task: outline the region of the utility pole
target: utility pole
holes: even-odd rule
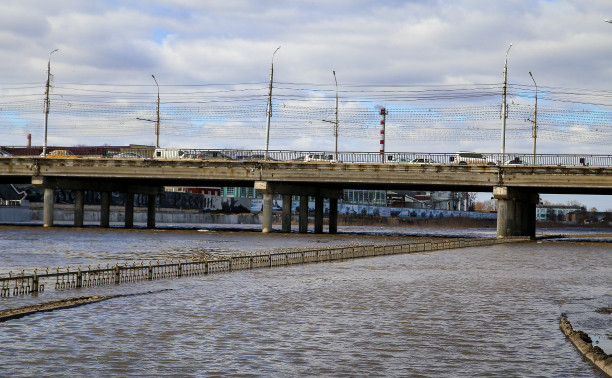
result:
[[[267,119],[266,134],[265,155],[265,159],[268,160],[269,156],[269,143],[270,125],[270,121],[272,113],[272,98],[273,76],[273,64],[274,56],[281,46],[279,46],[272,55],[270,75],[269,91],[267,109]]]
[[[510,43],[506,55],[503,74],[504,74],[503,92],[502,111],[502,115],[501,113],[502,118],[501,153],[501,160],[500,164],[504,165],[505,159],[505,132],[506,128],[507,108],[506,98],[507,88],[507,60],[509,51],[512,46],[512,43]]]
[[[535,96],[534,115],[532,132],[533,144],[533,155],[532,164],[535,165],[536,163],[536,148],[537,126],[537,85],[531,71],[529,73],[534,83],[535,87]]]
[[[159,148],[159,142],[160,122],[160,116],[159,112],[160,104],[160,99],[159,86],[157,81],[154,75],[153,74],[151,75],[155,82],[157,87],[157,104],[156,109],[157,117],[155,133],[156,135],[156,148]]]
[[[44,112],[44,129],[43,144],[42,157],[46,156],[47,144],[48,115],[50,103],[49,99],[50,85],[50,80],[51,76],[50,71],[50,64],[51,54],[59,50],[60,49],[55,49],[49,53],[48,65],[47,70],[47,75],[45,95]]]
[[[334,129],[335,143],[335,152],[334,159],[337,163],[338,159],[338,134],[339,130],[338,117],[338,88],[335,70],[333,72],[336,88],[335,110],[335,125]]]

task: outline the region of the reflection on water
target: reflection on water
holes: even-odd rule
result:
[[[215,375],[248,374],[272,376],[314,375],[457,376],[491,375],[512,376],[593,376],[599,374],[580,357],[558,328],[559,315],[564,311],[575,328],[600,337],[600,346],[612,354],[606,335],[612,327],[611,318],[594,310],[611,305],[612,249],[610,243],[560,243],[547,241],[379,257],[329,263],[311,264],[151,282],[41,294],[38,298],[0,299],[0,308],[17,307],[27,303],[50,300],[62,295],[74,296],[113,293],[138,293],[167,288],[172,290],[145,295],[119,298],[85,306],[39,314],[0,324],[1,370],[5,375]],[[388,230],[374,229],[367,236],[344,230],[340,235],[261,234],[257,232],[178,230],[156,231],[146,230],[55,229],[3,227],[0,242],[1,271],[27,267],[58,266],[162,258],[185,258],[203,250],[222,252],[392,241],[409,237]],[[466,230],[445,230],[447,235]],[[477,230],[475,234],[495,231]]]

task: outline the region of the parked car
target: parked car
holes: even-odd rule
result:
[[[261,160],[265,160],[265,155],[260,154],[256,154],[254,155],[239,155],[235,156],[235,160],[244,161]]]
[[[9,157],[14,155],[10,153],[1,149],[0,150],[0,157]]]
[[[462,151],[457,153],[451,157],[451,161],[455,164],[464,165],[496,165],[496,162],[487,158],[483,154],[474,152],[468,152]]]
[[[304,157],[304,161],[306,162],[313,161],[329,161],[329,162],[333,161],[333,155],[329,154],[309,154]]]
[[[134,152],[125,152],[121,153],[113,155],[113,158],[146,158],[146,156],[140,153]]]
[[[431,164],[436,163],[436,162],[428,158],[415,158],[406,163],[409,164]]]
[[[54,150],[47,154],[46,157],[61,158],[77,158],[79,157],[69,150]]]
[[[527,164],[518,157],[513,157],[515,158],[506,161],[505,164],[506,165],[525,165]]]

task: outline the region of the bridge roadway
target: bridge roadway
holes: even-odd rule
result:
[[[576,166],[476,165],[437,164],[399,164],[323,162],[247,161],[179,159],[131,159],[7,157],[0,159],[0,183],[32,183],[45,189],[44,204],[44,226],[53,226],[53,192],[55,188],[75,190],[75,225],[82,226],[83,206],[83,191],[97,191],[102,193],[101,226],[108,226],[111,192],[126,192],[126,227],[133,227],[133,194],[140,193],[149,195],[148,227],[155,227],[155,195],[163,191],[163,186],[218,186],[255,187],[264,197],[262,232],[270,232],[272,225],[272,206],[274,194],[283,194],[283,204],[290,204],[290,195],[300,196],[300,232],[305,232],[308,226],[307,196],[315,197],[315,232],[323,232],[323,198],[330,198],[329,230],[335,233],[337,228],[337,200],[342,194],[342,189],[408,189],[492,192],[498,202],[498,236],[535,236],[535,209],[540,193],[612,194],[612,167]],[[290,229],[290,208],[284,208],[282,214],[282,229],[287,233]]]

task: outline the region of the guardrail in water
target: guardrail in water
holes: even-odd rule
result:
[[[17,274],[10,272],[7,277],[0,277],[0,297],[6,297],[42,293],[50,285],[56,290],[62,290],[113,284],[131,283],[152,280],[185,277],[260,268],[340,260],[376,256],[481,246],[530,240],[524,237],[498,239],[488,238],[467,238],[439,241],[417,242],[402,244],[367,245],[336,247],[321,249],[310,249],[235,255],[231,256],[205,259],[197,261],[159,262],[120,264],[83,268],[79,266],[75,269],[68,267],[63,270],[56,268],[54,273],[47,268],[43,274],[35,270],[33,274],[27,274],[23,271]]]

